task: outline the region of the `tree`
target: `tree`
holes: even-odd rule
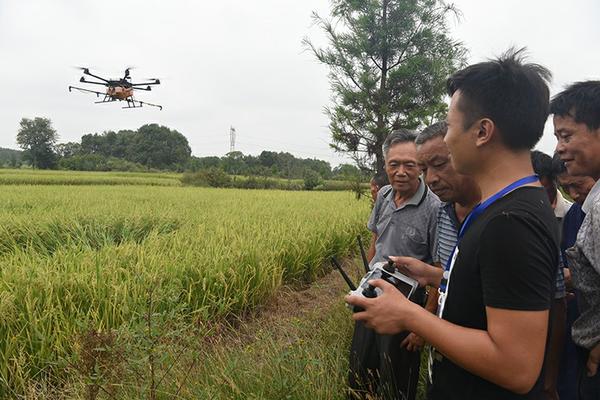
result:
[[[80,143],[74,142],[68,142],[66,143],[60,143],[55,146],[55,151],[58,156],[62,158],[66,158],[71,157],[78,155],[82,152],[82,147]]]
[[[414,129],[446,111],[445,96],[445,83],[447,76],[464,64],[465,50],[460,42],[455,41],[448,35],[447,16],[459,14],[456,9],[440,0],[332,0],[331,19],[326,19],[313,12],[313,19],[324,31],[330,43],[328,48],[318,48],[308,39],[304,39],[304,43],[314,54],[319,61],[329,67],[331,89],[333,93],[333,105],[326,107],[325,112],[329,118],[332,137],[331,147],[340,152],[349,152],[360,168],[371,165],[382,171],[384,164],[381,147],[386,137],[391,131],[400,127]]]
[[[24,117],[20,122],[20,128],[17,134],[16,140],[19,145],[24,151],[24,158],[30,161],[33,168],[39,168],[44,169],[53,168],[56,164],[56,156],[53,147],[58,138],[58,134],[52,127],[50,119],[37,117],[32,120]]]
[[[151,168],[162,169],[183,169],[191,157],[191,150],[186,137],[177,131],[155,124],[147,124],[139,128],[136,134],[132,135],[126,158],[129,161],[136,162]]]
[[[323,183],[323,181],[320,175],[316,171],[309,169],[307,170],[306,170],[304,174],[304,178],[303,182],[305,191],[306,190],[312,190],[316,187]]]

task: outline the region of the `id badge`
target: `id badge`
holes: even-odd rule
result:
[[[442,318],[444,308],[447,295],[450,285],[450,279],[453,268],[459,253],[459,249],[460,248],[456,247],[452,254],[449,269],[443,272],[443,277],[446,281],[446,290],[444,291],[438,289],[439,296],[438,297],[438,317]]]

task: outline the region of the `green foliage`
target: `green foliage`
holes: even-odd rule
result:
[[[232,180],[230,176],[222,170],[214,167],[209,168],[192,173],[184,173],[181,180],[184,185],[191,186],[211,187],[220,188],[230,186]]]
[[[324,179],[340,178],[337,174],[332,171],[330,164],[326,161],[315,159],[307,159],[297,158],[291,154],[286,152],[280,152],[262,151],[258,156],[246,155],[240,152],[232,152],[223,157],[192,157],[188,165],[188,169],[195,171],[213,167],[220,168],[230,175],[263,176],[276,177],[290,179],[303,179],[304,175],[307,170],[311,170],[316,172]]]
[[[309,39],[304,40],[305,45],[311,50],[319,61],[329,67],[331,89],[333,93],[333,105],[326,108],[333,142],[332,146],[339,151],[350,153],[359,165],[370,165],[374,157],[376,170],[383,170],[383,157],[380,149],[386,136],[394,129],[401,127],[414,129],[443,114],[446,108],[444,100],[446,77],[464,63],[465,50],[461,44],[450,37],[446,19],[457,12],[453,7],[439,0],[408,0],[404,1],[382,0],[367,1],[333,0],[330,19],[323,18],[315,13],[313,17],[329,39],[330,47],[322,49],[313,45]]]
[[[181,170],[191,156],[191,150],[187,140],[183,135],[176,131],[156,124],[149,124],[139,128],[132,141],[129,154],[127,154],[126,159],[156,169],[170,169]]]
[[[132,172],[139,172],[148,171],[148,168],[140,164],[114,157],[108,157],[98,154],[78,154],[60,159],[59,164],[59,168],[67,170],[80,171],[119,171],[123,172],[127,171]]]
[[[23,155],[21,151],[10,149],[4,148],[0,148],[0,167],[17,168],[21,167]]]
[[[89,134],[82,136],[80,145],[68,143],[63,146],[67,147],[61,150],[65,155],[66,159],[79,157],[94,157],[97,161],[102,158],[107,161],[98,165],[107,165],[109,159],[122,159],[132,164],[126,167],[120,164],[116,171],[136,165],[140,165],[152,169],[182,171],[189,161],[191,156],[191,150],[186,138],[180,132],[155,124],[149,124],[141,126],[137,131],[125,130],[117,132],[108,131],[101,134]],[[68,165],[77,166],[81,160],[76,160]]]
[[[23,118],[20,122],[20,128],[17,134],[16,140],[18,144],[24,151],[23,158],[31,162],[33,168],[49,169],[55,167],[57,158],[53,148],[58,138],[58,134],[53,128],[50,120],[46,118],[41,118],[37,117],[33,119]]]
[[[312,190],[321,184],[322,184],[322,179],[320,175],[316,172],[311,170],[307,170],[304,175],[304,188],[307,190]]]

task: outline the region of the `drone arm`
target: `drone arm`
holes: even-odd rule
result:
[[[100,77],[89,72],[90,71],[86,69],[82,72],[87,75],[88,75],[105,82],[108,83],[109,81],[107,79],[103,78]],[[88,83],[93,83],[91,82],[85,82]]]
[[[86,79],[82,77],[80,80],[81,83],[92,84],[100,85],[104,86],[108,85],[106,83],[98,82],[88,81],[90,80],[84,80]]]
[[[158,85],[160,84],[160,80],[159,82],[158,80],[153,82],[137,83],[131,83],[131,85],[135,87],[136,86],[141,86],[154,85]]]
[[[79,91],[93,93],[97,95],[98,96],[102,95],[106,95],[106,93],[99,92],[90,90],[88,89],[71,86],[69,86],[69,92],[71,92],[73,88],[74,89]]]

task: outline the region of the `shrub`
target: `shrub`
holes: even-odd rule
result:
[[[210,168],[204,169],[194,173],[186,173],[182,176],[181,181],[184,185],[197,186],[226,187],[231,186],[231,177],[221,169],[212,167]]]
[[[320,175],[316,172],[312,170],[307,170],[304,175],[304,188],[307,190],[311,190],[322,184],[323,181]]]

